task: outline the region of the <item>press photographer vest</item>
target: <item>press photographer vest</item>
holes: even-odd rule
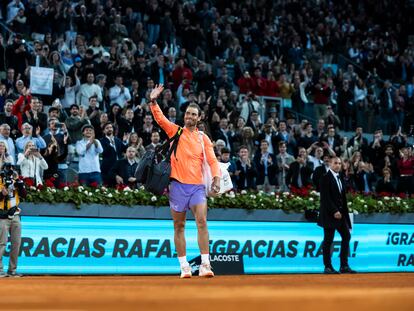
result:
[[[13,192],[14,196],[10,198],[9,195],[5,196],[1,201],[0,199],[0,210],[7,210],[15,206],[19,206],[20,201],[17,189],[14,189]],[[0,187],[1,189],[4,185],[2,181],[0,181]]]

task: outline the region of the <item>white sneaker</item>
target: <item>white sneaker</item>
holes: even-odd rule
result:
[[[191,278],[192,276],[192,270],[190,266],[189,265],[187,266],[181,266],[181,273],[180,277],[181,279],[186,278]]]
[[[201,264],[199,268],[199,276],[201,277],[205,277],[209,278],[214,277],[214,273],[211,268],[211,265],[206,263],[202,264]]]

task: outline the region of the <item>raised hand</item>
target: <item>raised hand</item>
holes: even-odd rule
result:
[[[158,84],[160,85],[156,85],[154,89],[151,91],[150,96],[150,101],[152,102],[156,100],[162,92],[164,89],[163,84]]]

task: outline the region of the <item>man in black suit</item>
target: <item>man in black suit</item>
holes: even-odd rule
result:
[[[256,185],[258,190],[262,190],[269,193],[275,191],[275,186],[277,182],[277,176],[278,168],[276,160],[274,154],[269,152],[269,143],[267,140],[263,139],[260,144],[260,149],[255,155],[253,161],[255,164],[257,170]]]
[[[111,171],[111,175],[115,177],[116,183],[119,185],[127,185],[132,189],[136,189],[136,183],[135,172],[138,164],[136,156],[137,152],[135,148],[131,146],[127,148],[126,155],[124,159],[118,160],[114,166]]]
[[[116,161],[122,158],[123,154],[127,147],[119,138],[114,136],[114,127],[112,123],[108,122],[103,128],[104,133],[104,137],[100,139],[101,144],[103,149],[102,157],[101,170],[104,184],[109,186],[113,186],[115,181],[114,177],[111,173],[111,168],[115,165]]]
[[[350,234],[351,224],[347,204],[345,188],[345,183],[340,179],[339,174],[341,167],[341,159],[338,157],[331,158],[329,171],[322,177],[320,186],[320,210],[319,214],[318,225],[324,228],[323,253],[323,260],[325,267],[324,274],[339,274],[333,267],[331,261],[331,249],[336,229],[340,234],[342,239],[341,243],[340,260],[341,264],[340,273],[357,273],[348,266],[349,242],[351,238]]]

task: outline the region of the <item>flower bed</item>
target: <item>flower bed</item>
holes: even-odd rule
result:
[[[102,187],[84,187],[77,184],[61,185],[55,187],[53,181],[46,181],[44,186],[33,187],[33,184],[28,184],[28,194],[25,201],[35,203],[73,203],[79,208],[83,204],[127,205],[125,206],[140,205],[167,206],[168,202],[167,196],[156,196],[146,191],[143,187],[133,190],[127,187],[110,188]],[[317,210],[319,207],[319,195],[320,194],[307,187],[306,189],[292,189],[292,192],[276,193],[251,192],[241,191],[240,193],[230,192],[219,197],[208,199],[208,204],[210,208],[239,208],[251,210],[264,209],[279,209],[288,212],[303,212],[306,210]],[[357,194],[358,193],[348,193],[348,206],[350,210],[355,213],[401,213],[414,212],[414,198],[402,196],[391,196],[385,193],[378,196]]]

